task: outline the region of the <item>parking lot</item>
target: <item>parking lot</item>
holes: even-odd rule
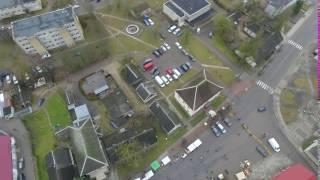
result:
[[[146,57],[139,62],[139,65],[144,72],[145,77],[150,80],[155,78],[156,74],[160,76],[168,74],[168,69],[170,69],[177,68],[180,73],[184,76],[183,74],[188,74],[190,70],[192,70],[194,74],[195,73],[200,71],[202,67],[199,63],[191,58],[191,53],[189,57],[188,55],[189,53],[185,51],[185,53],[182,52],[184,48],[180,49],[177,47],[176,42],[178,42],[178,37],[172,33],[168,32],[168,28],[170,25],[168,24],[167,26],[163,26],[160,31],[161,35],[166,39],[162,39],[161,47],[162,46],[166,47],[164,43],[168,44],[170,48],[165,48],[163,51],[163,48],[159,47],[160,51],[161,51],[162,55],[158,55],[158,57],[152,52]],[[191,65],[191,69],[186,72],[181,69],[179,70],[180,66],[187,63]],[[152,59],[152,66],[150,69],[145,67],[146,61],[148,59]],[[155,69],[157,68],[160,74],[156,73],[154,69]],[[169,85],[176,82],[172,82],[167,85],[171,86]],[[183,33],[183,30],[180,31]]]

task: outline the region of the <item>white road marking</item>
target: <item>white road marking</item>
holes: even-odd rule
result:
[[[296,42],[292,40],[288,40],[288,44],[289,44],[298,49],[301,50],[303,49],[302,45],[301,45]]]
[[[256,81],[257,86],[258,86],[267,91],[268,93],[273,94],[274,92],[273,88],[268,85],[262,81],[261,80],[257,80],[259,81]]]

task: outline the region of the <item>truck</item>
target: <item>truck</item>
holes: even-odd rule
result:
[[[202,143],[203,142],[199,139],[196,140],[187,147],[185,151],[186,151],[187,154],[192,152],[199,147]]]

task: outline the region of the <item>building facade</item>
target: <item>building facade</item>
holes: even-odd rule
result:
[[[18,15],[25,14],[25,13],[34,11],[41,10],[42,8],[41,0],[1,0],[0,3],[0,20],[3,19]]]
[[[69,47],[74,46],[76,42],[84,39],[83,31],[80,23],[78,18],[75,13],[73,7],[67,7],[65,8],[54,11],[44,14],[27,18],[20,20],[15,21],[11,23],[12,29],[12,35],[13,39],[17,44],[27,54],[38,54],[43,57],[50,55],[48,51],[56,48],[65,46]]]

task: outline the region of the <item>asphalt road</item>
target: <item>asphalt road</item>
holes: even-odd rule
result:
[[[212,176],[216,177],[216,175],[222,172],[226,169],[231,173],[236,173],[239,169],[239,162],[248,158],[251,162],[255,162],[263,158],[255,151],[257,143],[253,138],[248,136],[242,129],[239,122],[234,121],[234,125],[224,136],[216,138],[209,130],[205,131],[200,138],[203,142],[202,146],[194,152],[189,155],[186,159],[180,160],[160,170],[153,179],[169,179],[174,180],[183,179],[188,180],[205,179]],[[265,144],[268,137],[275,137],[280,145],[281,153],[287,156],[295,162],[299,162],[308,166],[307,163],[282,132],[279,126],[279,123],[274,114],[273,110],[272,95],[262,88],[258,86],[253,86],[242,96],[234,100],[234,110],[238,116],[242,119],[241,123],[245,123],[254,134],[262,140]],[[284,43],[280,51],[275,54],[271,63],[264,69],[264,73],[256,79],[261,80],[273,88],[277,86],[286,73],[290,70],[291,66],[297,64],[298,58],[305,49],[300,50],[290,44]],[[308,47],[312,42],[316,40],[316,19],[315,12],[314,12],[293,35],[290,39],[304,47]],[[257,113],[257,107],[262,106],[267,106],[267,111],[262,113]],[[261,138],[265,132],[267,134],[267,138]]]

